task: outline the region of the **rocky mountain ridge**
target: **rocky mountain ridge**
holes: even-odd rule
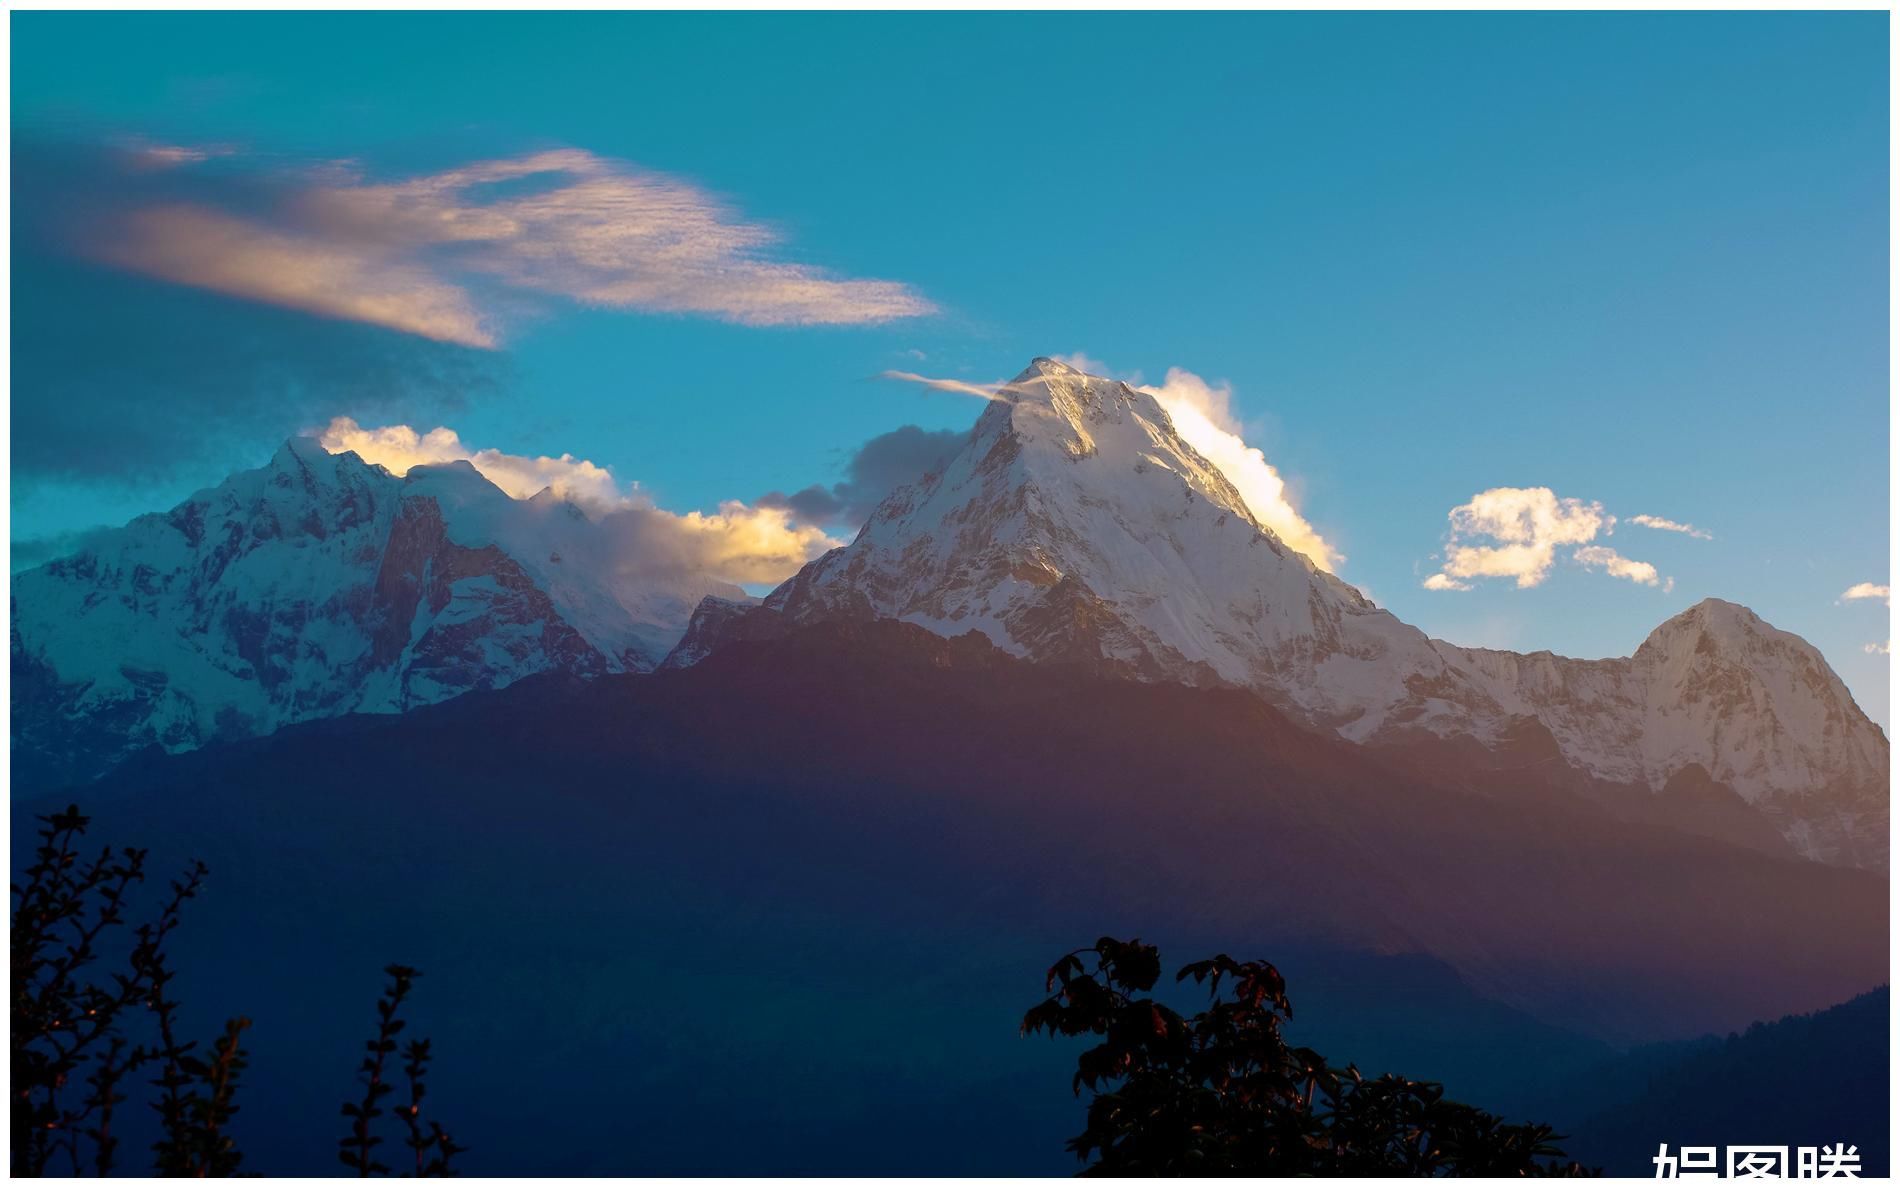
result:
[[[211,740],[267,733],[287,723],[354,712],[398,712],[553,669],[586,675],[651,669],[676,642],[694,606],[708,594],[744,601],[743,590],[693,574],[629,576],[613,563],[612,545],[580,508],[544,492],[528,500],[512,499],[465,462],[415,467],[401,478],[350,453],[331,455],[310,438],[287,441],[268,464],[97,538],[81,553],[14,576],[11,605],[13,760],[16,782],[55,784],[87,779],[143,747],[187,750]]]
[[[1588,660],[1460,647],[1426,637],[1284,543],[1257,521],[1232,483],[1180,436],[1152,394],[1041,358],[998,392],[963,449],[938,471],[885,500],[851,544],[823,555],[771,593],[757,612],[709,602],[669,664],[685,665],[717,648],[721,636],[770,633],[762,615],[797,623],[843,617],[897,618],[948,636],[975,629],[1009,653],[1039,661],[1101,666],[1146,680],[1246,686],[1310,725],[1368,745],[1466,738],[1495,749],[1531,730],[1547,733],[1564,763],[1591,780],[1659,792],[1693,768],[1767,816],[1794,851],[1825,863],[1886,868],[1888,742],[1813,647],[1734,604],[1708,599],[1667,620],[1628,659]]]

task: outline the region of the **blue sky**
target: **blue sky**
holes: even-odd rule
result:
[[[871,377],[890,368],[979,382],[1012,375],[1034,355],[1080,352],[1155,383],[1173,366],[1226,386],[1243,434],[1287,479],[1305,518],[1347,557],[1338,571],[1406,619],[1453,641],[1590,656],[1628,654],[1657,622],[1708,595],[1740,601],[1819,645],[1873,717],[1888,722],[1885,602],[1840,598],[1855,583],[1888,584],[1887,15],[1882,14],[860,16],[23,14],[14,16],[13,539],[25,557],[85,528],[167,505],[332,418],[455,430],[470,447],[587,458],[679,512],[842,480],[863,443],[903,426],[962,429],[977,415],[973,400]],[[483,256],[434,239],[410,256],[360,254],[416,232],[376,203],[455,190],[458,215],[581,180],[648,202],[640,217],[695,220],[690,236],[620,243],[614,269],[574,255],[586,229],[550,215],[565,254],[551,264],[536,240]],[[1480,492],[1508,486],[1598,505],[1618,526],[1562,547],[1539,582],[1461,578],[1468,591],[1423,588],[1447,559],[1448,514]],[[300,262],[358,287],[349,305],[258,289],[282,277],[205,271],[205,246],[259,256],[280,241],[230,238],[238,226],[318,250]],[[1655,567],[1655,585],[1578,563],[1576,547],[1607,548]],[[623,253],[685,243],[691,275],[683,282]],[[1638,514],[1696,525],[1712,539],[1633,525]]]

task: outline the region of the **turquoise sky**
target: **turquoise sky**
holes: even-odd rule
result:
[[[1889,584],[1887,14],[1155,16],[186,15],[14,14],[13,540],[25,556],[89,527],[168,505],[333,416],[454,428],[469,445],[590,458],[678,512],[841,479],[857,446],[901,425],[960,429],[979,411],[969,398],[869,378],[889,368],[981,382],[1014,374],[1034,355],[1081,352],[1156,382],[1172,366],[1228,383],[1247,438],[1290,480],[1303,514],[1348,557],[1340,572],[1406,619],[1453,641],[1592,656],[1629,653],[1657,622],[1710,594],[1742,602],[1819,645],[1876,720],[1887,722],[1888,612],[1880,598],[1840,601],[1855,583]],[[310,210],[309,192],[344,176],[353,192],[572,149],[604,177],[678,186],[724,228],[777,237],[742,249],[740,275],[702,273],[684,295],[629,300],[588,269],[551,270],[525,247],[499,265],[431,240],[427,267],[472,269],[407,328],[260,296],[253,282],[193,276],[223,232],[137,219],[190,207],[364,252],[423,232],[351,210]],[[1667,591],[1562,560],[1534,587],[1492,578],[1433,592],[1451,509],[1492,487],[1548,488],[1624,519],[1599,541],[1673,579]],[[758,261],[825,285],[822,316],[743,304],[784,278]],[[533,196],[541,177],[470,181],[471,203]],[[352,285],[386,286],[395,266],[328,257]],[[1694,524],[1712,540],[1628,524],[1639,513]],[[400,266],[411,306],[435,276]]]

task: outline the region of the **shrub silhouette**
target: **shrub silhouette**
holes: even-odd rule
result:
[[[172,882],[155,915],[124,936],[131,892],[147,878],[147,850],[105,848],[88,860],[79,847],[91,820],[73,807],[40,817],[34,859],[11,886],[11,1173],[16,1176],[109,1174],[117,1167],[119,1139],[112,1127],[129,1078],[143,1077],[155,1091],[150,1106],[159,1119],[161,1136],[153,1146],[153,1170],[160,1175],[227,1176],[239,1173],[243,1158],[228,1130],[247,1057],[240,1041],[251,1020],[234,1017],[202,1054],[197,1041],[180,1038],[165,943],[178,924],[184,903],[198,895],[208,871],[194,860]],[[383,1065],[404,1022],[396,1014],[417,972],[391,965],[392,987],[378,1006],[381,1025],[363,1065],[364,1105],[343,1107],[362,1111],[343,1143],[345,1161],[365,1175],[388,1170],[369,1156],[378,1141],[368,1123],[383,1112],[375,1103],[392,1089],[382,1082]],[[409,1103],[398,1108],[419,1175],[452,1175],[451,1159],[462,1151],[433,1121],[424,1131],[420,1118],[429,1048],[427,1039],[410,1042],[404,1069],[410,1088]]]
[[[1293,1012],[1279,971],[1264,961],[1238,962],[1225,954],[1184,966],[1175,977],[1208,987],[1209,1007],[1188,1018],[1147,996],[1162,975],[1157,947],[1105,937],[1060,959],[1047,974],[1049,997],[1024,1015],[1022,1033],[1098,1037],[1101,1041],[1078,1056],[1073,1092],[1091,1091],[1085,1130],[1067,1143],[1092,1175],[1587,1175],[1564,1157],[1549,1126],[1508,1124],[1474,1107],[1446,1100],[1442,1086],[1391,1075],[1368,1079],[1355,1068],[1335,1069],[1311,1049],[1290,1047],[1281,1032]]]
[[[384,969],[392,981],[377,1005],[379,1019],[377,1036],[365,1044],[367,1052],[358,1075],[365,1089],[361,1101],[343,1103],[342,1114],[352,1120],[351,1132],[339,1142],[339,1160],[363,1176],[388,1173],[390,1169],[373,1158],[373,1149],[383,1141],[371,1131],[371,1122],[385,1112],[377,1103],[396,1089],[384,1077],[388,1057],[397,1050],[396,1036],[406,1025],[398,1013],[420,971],[396,964]],[[397,1106],[394,1112],[405,1128],[404,1142],[413,1150],[414,1176],[451,1176],[451,1159],[462,1151],[433,1120],[425,1133],[421,1120],[421,1104],[426,1092],[425,1077],[430,1054],[429,1040],[412,1040],[406,1048],[403,1069],[409,1088],[409,1103]]]

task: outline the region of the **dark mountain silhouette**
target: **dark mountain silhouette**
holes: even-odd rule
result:
[[[1882,878],[1617,819],[1583,795],[1492,796],[1299,726],[1246,691],[1135,683],[1008,659],[978,637],[945,639],[899,623],[838,621],[725,648],[688,670],[592,679],[547,675],[406,714],[315,722],[181,756],[140,758],[83,792],[107,839],[205,859],[214,879],[177,942],[181,999],[210,1018],[242,1011],[254,1018],[250,1153],[272,1170],[326,1170],[335,1156],[301,1119],[335,1108],[299,1071],[333,1062],[357,1040],[353,994],[395,952],[429,973],[440,1057],[431,1092],[471,1137],[470,1171],[1064,1172],[1080,1106],[1068,1096],[1064,1055],[1014,1035],[1049,953],[1109,931],[1183,950],[1261,953],[1305,986],[1294,1036],[1339,1059],[1453,1083],[1460,1098],[1494,1109],[1605,1058],[1604,1043],[1679,1038],[1839,1002],[1886,977],[1887,887]],[[944,1149],[946,1132],[990,1137]],[[14,828],[35,805],[16,790]]]
[[[1862,1176],[1886,1176],[1890,1165],[1890,991],[1884,986],[1828,1010],[1751,1025],[1744,1032],[1683,1043],[1646,1046],[1586,1071],[1543,1104],[1568,1122],[1567,1150],[1611,1174],[1652,1177],[1658,1144],[1666,1142],[1673,1151],[1684,1145],[1858,1146]]]

